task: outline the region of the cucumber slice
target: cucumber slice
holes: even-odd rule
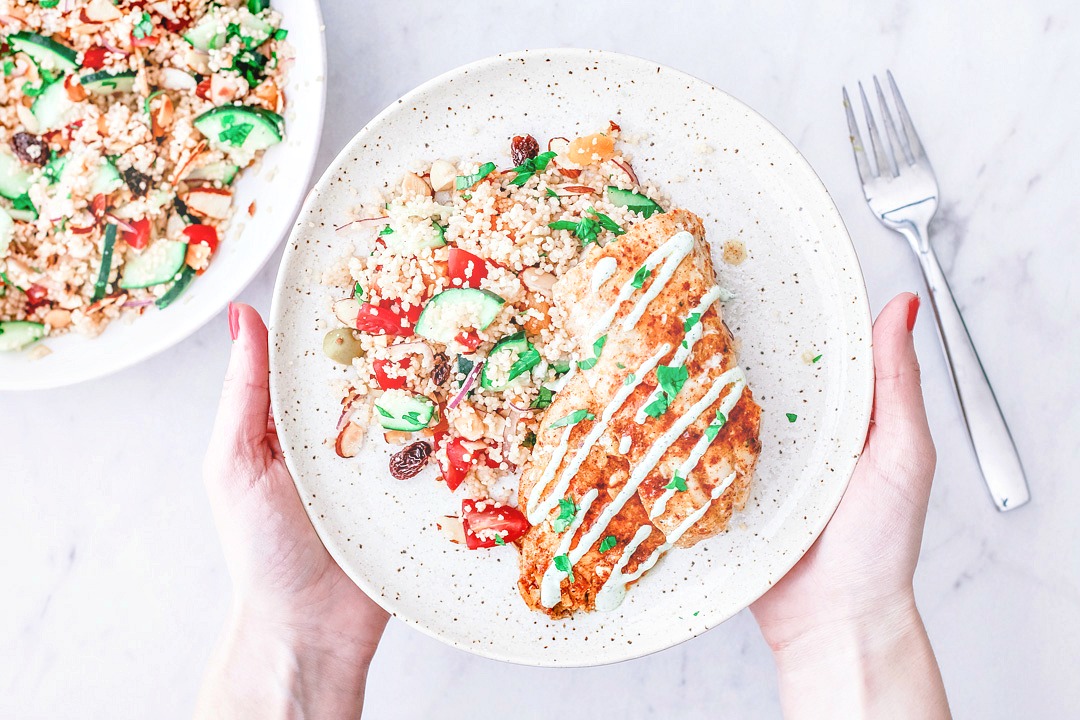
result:
[[[615,205],[626,208],[647,218],[657,212],[664,213],[660,205],[650,198],[642,194],[608,185],[607,190],[608,199]]]
[[[21,162],[11,153],[5,150],[0,150],[0,196],[13,200],[26,194],[31,184],[31,173],[26,170]]]
[[[212,146],[230,153],[240,150],[250,153],[265,149],[282,141],[284,134],[284,120],[280,115],[261,109],[242,106],[231,105],[215,108],[201,115],[194,120],[194,125],[209,141]]]
[[[540,355],[526,338],[523,331],[500,340],[492,349],[480,374],[481,388],[495,392],[499,392],[511,386],[516,378],[528,372],[540,362]]]
[[[247,6],[249,11],[252,13],[258,13],[271,7],[270,0],[248,0]]]
[[[119,285],[122,289],[135,289],[148,287],[172,281],[183,268],[187,250],[187,244],[180,241],[158,240],[140,254],[127,258]]]
[[[201,180],[216,181],[220,182],[224,185],[229,185],[232,183],[240,169],[238,165],[227,162],[213,162],[190,171],[185,177],[186,180]]]
[[[77,105],[70,99],[64,86],[64,80],[60,79],[49,85],[33,103],[30,110],[40,124],[43,131],[51,131],[61,129],[69,122],[77,109]]]
[[[15,228],[14,221],[9,213],[0,207],[0,260],[6,256],[10,243],[13,238]]]
[[[107,71],[99,71],[83,76],[80,81],[84,89],[91,94],[102,96],[118,92],[132,92],[137,74],[133,71],[114,73]]]
[[[431,298],[426,304],[415,327],[416,334],[434,341],[449,345],[462,330],[468,328],[484,330],[492,323],[500,311],[505,301],[497,295],[489,291],[469,288],[453,288],[442,292]]]
[[[185,264],[174,284],[170,287],[166,293],[155,302],[156,306],[160,309],[164,309],[170,305],[181,296],[196,275],[196,270]]]
[[[124,181],[115,165],[107,158],[102,158],[90,189],[91,197],[101,194],[110,194],[124,185]]]
[[[8,352],[20,350],[41,339],[45,333],[45,326],[41,323],[26,321],[1,321],[0,326],[0,352]]]
[[[31,57],[39,67],[51,70],[67,72],[78,68],[76,51],[48,37],[26,31],[21,31],[8,36],[7,42],[14,51],[24,53]]]
[[[380,424],[384,429],[410,432],[414,432],[429,426],[434,418],[435,414],[435,403],[425,396],[417,395],[401,390],[387,390],[375,403],[375,414]]]
[[[24,222],[35,222],[38,218],[38,212],[31,206],[29,209],[13,208],[5,210],[14,220]]]
[[[202,51],[207,51],[219,49],[225,45],[228,39],[228,26],[221,22],[217,14],[211,11],[202,20],[183,35],[184,39],[195,48]],[[272,25],[248,12],[241,11],[241,18],[239,24],[241,37],[248,41],[245,45],[255,47],[262,44],[274,33],[275,29]]]
[[[556,374],[564,374],[570,370],[570,362],[564,359],[560,359],[552,363],[551,366]]]
[[[106,228],[102,250],[102,258],[97,279],[95,283],[95,290],[92,298],[92,302],[96,302],[104,298],[109,284],[109,279],[111,274],[113,253],[115,245],[117,233],[117,226],[110,223]]]

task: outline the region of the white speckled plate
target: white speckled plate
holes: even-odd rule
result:
[[[290,239],[279,276],[272,314],[271,390],[286,457],[314,524],[333,556],[361,588],[395,616],[456,647],[493,658],[544,666],[584,666],[625,660],[672,646],[717,625],[754,601],[803,555],[838,504],[864,440],[872,399],[871,329],[868,304],[858,262],[842,221],[821,182],[790,142],[753,110],[702,81],[645,60],[599,51],[547,50],[496,57],[460,68],[424,84],[385,110],[357,135],[319,182]],[[433,519],[459,510],[460,500],[434,481],[434,468],[405,483],[391,479],[386,466],[391,449],[378,439],[351,461],[340,460],[325,440],[333,433],[345,371],[322,356],[321,341],[330,324],[328,290],[318,284],[322,272],[351,248],[352,230],[336,231],[365,187],[384,188],[418,159],[454,156],[508,164],[509,139],[516,134],[575,136],[605,127],[612,118],[629,134],[649,134],[631,151],[636,172],[664,187],[674,202],[703,216],[723,284],[738,296],[725,305],[725,321],[742,342],[740,358],[763,413],[762,452],[750,501],[728,531],[690,549],[670,553],[629,594],[619,610],[555,621],[527,609],[516,592],[517,558],[512,547],[473,552],[450,544],[435,529]],[[744,242],[750,257],[736,268],[719,261],[719,246],[732,237]]]
[[[287,232],[305,196],[318,151],[323,121],[326,59],[321,13],[317,0],[274,0],[274,8],[282,13],[289,41],[296,49],[297,59],[287,78],[286,141],[268,150],[259,165],[244,173],[237,182],[234,206],[238,210],[208,270],[193,282],[178,301],[163,311],[151,310],[130,322],[123,320],[112,323],[102,335],[92,339],[73,333],[43,342],[53,353],[36,360],[28,352],[0,353],[0,390],[32,390],[65,386],[89,380],[132,366],[182,341],[216,315],[258,274]],[[257,213],[248,218],[247,209],[255,201]]]

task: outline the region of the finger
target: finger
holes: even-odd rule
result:
[[[889,302],[879,315],[873,329],[873,353],[875,369],[875,393],[873,411],[874,432],[888,434],[905,434],[910,430],[928,431],[921,384],[920,371],[914,345],[912,331],[920,304],[918,296],[908,293],[902,293]]]
[[[257,311],[247,305],[231,304],[230,309],[230,328],[235,335],[230,361],[226,375],[213,434],[214,443],[232,458],[251,461],[264,451],[269,409],[267,329]]]

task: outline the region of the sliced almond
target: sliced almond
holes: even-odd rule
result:
[[[360,303],[354,298],[347,298],[335,302],[333,308],[333,312],[336,318],[346,327],[355,328],[360,309]]]
[[[335,444],[336,453],[343,458],[348,458],[355,457],[358,453],[363,443],[364,435],[364,431],[362,427],[352,422],[350,422],[342,428],[337,437]]]
[[[91,0],[80,12],[80,18],[83,22],[101,24],[115,22],[123,17],[123,13],[109,0]]]
[[[409,172],[403,177],[401,187],[401,193],[404,198],[417,197],[431,197],[433,193],[432,188],[427,181],[415,173]]]
[[[440,159],[433,162],[429,174],[429,180],[432,188],[437,192],[447,191],[453,188],[457,174],[457,169],[453,164],[445,160]]]
[[[201,187],[189,191],[184,200],[190,212],[196,216],[218,220],[226,220],[229,216],[232,199],[232,191],[223,188]]]
[[[166,67],[161,70],[160,77],[161,86],[166,89],[175,90],[192,90],[197,87],[197,83],[193,75],[181,69],[170,67]]]
[[[435,523],[437,528],[450,542],[457,544],[465,544],[465,536],[463,524],[461,519],[453,516],[445,516]]]

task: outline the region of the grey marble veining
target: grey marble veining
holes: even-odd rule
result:
[[[862,203],[844,127],[838,87],[891,68],[897,76],[939,177],[944,200],[932,236],[1024,459],[1034,498],[1030,506],[1002,517],[992,508],[969,448],[932,325],[924,315],[916,334],[939,463],[917,582],[918,595],[957,718],[1066,717],[1080,706],[1075,670],[1080,664],[1080,442],[1080,383],[1075,375],[1080,351],[1080,223],[1075,212],[1080,156],[1075,130],[1080,108],[1080,6],[1065,0],[848,3],[828,0],[785,7],[758,3],[550,2],[539,5],[486,0],[463,3],[325,0],[331,103],[318,164],[322,169],[365,121],[414,85],[467,61],[522,47],[595,46],[647,57],[703,77],[761,111],[800,147],[832,193],[856,242],[875,311],[896,292],[921,287],[917,266],[904,241],[879,227]],[[130,371],[79,387],[28,395],[0,394],[5,502],[0,505],[0,562],[7,580],[0,594],[0,718],[188,718],[205,663],[227,608],[228,584],[199,476],[229,345],[223,316],[176,348]],[[391,624],[370,676],[369,717],[485,717],[550,718],[520,690],[526,686],[586,717],[778,717],[772,662],[748,613],[697,639],[643,660],[588,670],[540,670],[499,664],[455,651],[399,624]],[[272,262],[241,298],[268,310],[276,265]]]

